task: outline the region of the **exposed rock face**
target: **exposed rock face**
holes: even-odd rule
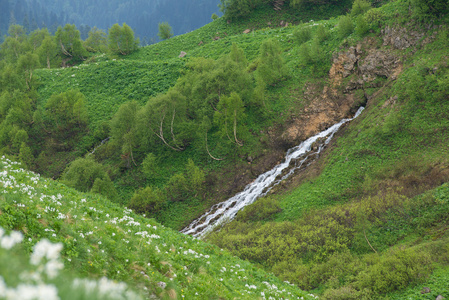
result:
[[[418,41],[424,37],[424,33],[415,31],[409,31],[405,28],[395,27],[394,28],[387,26],[382,30],[383,40],[383,46],[391,45],[396,49],[401,49],[403,50],[411,46],[416,44]]]

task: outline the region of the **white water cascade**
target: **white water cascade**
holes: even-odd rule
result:
[[[267,194],[272,188],[291,175],[296,170],[309,162],[309,158],[320,153],[324,146],[328,144],[334,135],[343,124],[352,120],[360,115],[364,108],[361,106],[353,118],[342,120],[338,123],[310,138],[298,145],[288,150],[284,161],[270,170],[262,174],[254,181],[246,186],[244,190],[228,200],[222,202],[214,205],[204,214],[199,218],[195,220],[180,232],[192,235],[200,238],[213,230],[216,226],[231,221],[236,215],[238,211],[251,204],[258,198]],[[320,142],[319,148],[314,151],[311,146]]]

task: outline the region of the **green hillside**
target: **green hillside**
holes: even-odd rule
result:
[[[35,272],[49,286],[54,285],[59,290],[61,299],[101,299],[111,297],[118,299],[129,299],[126,293],[127,289],[119,286],[114,287],[123,294],[115,296],[104,292],[100,287],[103,282],[99,280],[97,295],[87,288],[84,293],[76,289],[76,276],[92,280],[99,279],[104,276],[111,280],[109,288],[119,281],[127,283],[142,299],[154,296],[166,299],[259,299],[273,297],[314,299],[313,297],[242,260],[217,247],[166,228],[153,220],[134,214],[131,210],[121,207],[98,195],[81,193],[51,180],[45,179],[36,174],[23,170],[20,165],[3,157],[1,161],[1,176],[0,227],[5,229],[0,249],[0,282],[6,283],[6,287],[19,289],[19,283],[37,287],[41,281],[33,276],[25,280],[25,272]],[[65,266],[62,278],[51,276],[47,268],[43,271],[36,266],[28,264],[27,257],[37,242],[46,238],[53,244],[62,243],[61,261]],[[23,242],[8,251],[5,239],[11,229],[23,232]],[[0,298],[5,297],[4,290],[0,290]]]
[[[106,53],[76,50],[70,55],[60,51],[45,60],[42,45],[33,51],[34,34],[6,39],[0,50],[0,144],[2,153],[45,177],[53,178],[51,192],[91,201],[91,208],[67,206],[62,214],[90,216],[89,222],[63,221],[34,221],[20,214],[22,201],[9,192],[4,197],[5,212],[0,215],[2,228],[24,231],[26,238],[23,246],[28,253],[38,235],[50,237],[43,229],[50,224],[67,237],[51,240],[64,242],[63,258],[70,258],[76,276],[106,277],[126,282],[140,292],[144,286],[154,294],[173,298],[170,293],[192,297],[206,295],[211,299],[251,298],[250,291],[268,276],[279,292],[281,285],[274,276],[325,299],[435,299],[439,294],[449,298],[446,281],[448,276],[448,204],[449,53],[448,2],[443,0],[347,1],[293,1],[228,1],[224,16],[199,29],[123,55],[112,48]],[[343,126],[317,159],[238,214],[236,219],[205,238],[212,246],[176,233],[215,204],[231,197],[282,160],[286,150],[343,119],[352,116],[361,105],[367,107],[358,118]],[[108,208],[108,215],[123,219],[125,212],[136,222],[156,226],[155,233],[139,227],[134,232],[146,231],[164,238],[153,239],[161,253],[136,240],[130,250],[118,240],[103,241],[112,221],[97,211]],[[219,276],[237,264],[252,272],[242,275],[257,281],[235,283]],[[93,225],[103,229],[69,255],[67,242],[81,232],[91,232]],[[185,265],[190,270],[161,289],[156,284],[172,273],[179,275]],[[185,242],[201,259],[185,258],[178,247]],[[102,243],[111,247],[107,254],[98,253],[100,236]],[[287,284],[285,290],[299,297],[304,294]],[[204,255],[217,257],[208,267],[202,260]],[[139,271],[157,274],[148,280],[138,275]],[[126,260],[139,262],[122,269],[118,268]],[[221,248],[240,258],[243,262],[222,253]],[[153,257],[146,270],[144,257]],[[267,288],[257,294],[269,298]],[[245,9],[235,10],[232,5],[243,5]],[[43,204],[32,208],[37,215]],[[420,294],[424,286],[432,291]],[[271,294],[275,299],[287,296]],[[95,252],[90,257],[85,248]],[[28,233],[33,243],[27,244]],[[81,200],[70,200],[67,205]]]

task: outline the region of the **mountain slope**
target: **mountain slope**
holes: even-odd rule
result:
[[[148,297],[152,295],[175,299],[235,298],[246,299],[277,297],[295,299],[300,297],[314,299],[306,293],[245,262],[214,246],[178,233],[164,227],[152,220],[136,215],[128,209],[119,207],[106,199],[94,194],[83,194],[51,180],[45,179],[36,174],[21,169],[19,165],[3,157],[1,161],[1,169],[0,227],[9,230],[18,230],[24,233],[24,241],[21,246],[29,251],[38,240],[45,238],[54,243],[63,243],[62,256],[66,269],[84,277],[95,278],[106,276],[110,279],[124,281]],[[9,277],[11,266],[6,265],[1,268],[0,275],[9,281],[15,281]],[[57,286],[62,284],[56,280]]]

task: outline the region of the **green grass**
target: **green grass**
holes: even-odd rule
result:
[[[89,127],[93,130],[99,126],[102,122],[110,119],[124,102],[134,100],[143,105],[151,97],[164,92],[174,85],[184,64],[183,60],[178,60],[170,62],[151,62],[111,59],[113,60],[87,63],[74,67],[62,69],[41,69],[36,72],[40,79],[41,84],[39,90],[38,105],[43,107],[48,99],[53,94],[58,94],[70,89],[78,89],[85,95],[89,117]]]
[[[2,158],[1,166],[0,226],[7,230],[20,230],[24,235],[24,241],[18,246],[26,252],[30,251],[37,241],[47,237],[52,243],[63,243],[62,258],[66,270],[83,277],[98,278],[105,276],[112,280],[123,281],[144,295],[148,296],[153,294],[167,297],[172,289],[178,298],[199,299],[219,297],[245,299],[254,299],[255,295],[297,297],[311,298],[307,294],[246,262],[235,257],[217,247],[168,229],[152,220],[136,215],[130,210],[120,207],[97,195],[83,194],[54,181],[45,179],[36,174],[28,172],[6,158]],[[14,279],[11,274],[18,273],[15,264],[4,263],[4,256],[13,254],[0,249],[1,265],[0,274],[10,285],[14,286]],[[168,286],[164,290],[158,286],[159,282],[165,282]],[[26,263],[22,262],[18,264],[26,271]],[[18,260],[26,261],[26,256],[22,255]],[[261,281],[270,282],[269,286]]]

